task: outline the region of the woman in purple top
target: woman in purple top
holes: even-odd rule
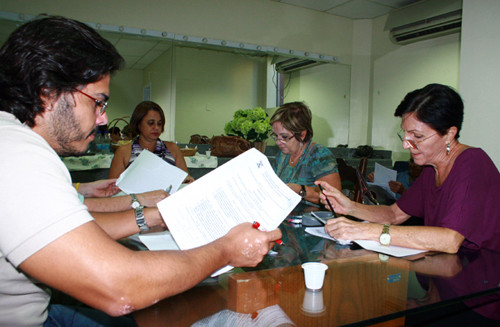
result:
[[[354,216],[372,223],[366,224],[343,218],[329,220],[325,228],[330,235],[338,239],[359,239],[378,240],[384,245],[390,244],[419,249],[456,253],[461,246],[472,249],[483,248],[500,251],[500,173],[486,153],[480,149],[461,144],[458,140],[463,118],[463,103],[461,97],[450,87],[438,84],[431,84],[407,94],[395,112],[395,116],[402,118],[401,130],[398,134],[403,143],[403,147],[409,150],[417,165],[426,165],[420,176],[395,204],[388,206],[369,206],[351,201],[325,182],[320,182],[325,190],[321,196],[323,201],[329,200],[337,213]],[[425,226],[397,226],[412,216],[422,217]]]

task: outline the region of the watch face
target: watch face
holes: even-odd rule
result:
[[[138,208],[140,205],[141,204],[137,201],[133,201],[135,202],[132,202],[131,207],[134,209]]]
[[[390,234],[384,233],[382,235],[381,233],[379,240],[382,245],[389,245],[391,240]]]

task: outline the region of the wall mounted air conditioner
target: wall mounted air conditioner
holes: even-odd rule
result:
[[[390,12],[386,21],[385,30],[389,30],[391,41],[397,44],[406,44],[436,37],[448,34],[459,32],[461,28],[462,14],[462,0],[423,0]]]
[[[302,58],[288,58],[284,59],[282,58],[279,60],[275,60],[275,69],[277,72],[282,74],[316,66],[326,62],[317,61],[312,59]]]

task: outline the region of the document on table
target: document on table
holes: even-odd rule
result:
[[[322,227],[309,227],[305,228],[305,232],[315,236],[327,239],[338,242],[340,244],[345,245],[350,244],[353,242],[350,240],[346,240],[334,239],[336,238],[330,236],[325,230],[324,226],[320,226]]]
[[[378,186],[382,188],[395,200],[396,195],[390,188],[388,183],[392,180],[392,181],[396,181],[397,177],[397,171],[383,166],[375,162],[374,178],[374,182],[370,183],[369,181],[368,185],[374,185]]]
[[[262,229],[269,230],[275,229],[295,207],[300,202],[301,197],[288,187],[274,172],[266,156],[256,149],[252,148],[202,177],[161,201],[157,205],[164,220],[180,249],[189,249],[201,246],[211,242],[223,236],[233,227],[244,222],[258,221]],[[225,267],[226,271],[233,267]]]
[[[119,188],[128,194],[133,193],[140,193],[162,189],[167,191],[171,194],[175,193],[187,176],[187,173],[181,169],[168,163],[159,157],[147,150],[143,150],[141,153],[123,173],[118,177],[116,184]]]

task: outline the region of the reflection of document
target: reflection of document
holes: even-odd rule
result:
[[[383,188],[394,200],[396,195],[390,188],[388,182],[397,180],[397,171],[392,169],[387,168],[382,165],[375,163],[374,178],[374,183],[368,183],[368,185],[375,185]]]
[[[140,193],[162,189],[166,190],[171,186],[169,193],[173,193],[177,191],[180,186],[187,176],[187,173],[175,166],[168,163],[159,157],[147,150],[143,150],[140,154],[125,171],[121,174],[116,183],[119,188],[128,194],[133,193]]]
[[[388,245],[390,246],[385,246],[381,245],[378,241],[370,240],[353,240],[365,249],[394,256],[397,257],[401,257],[418,254],[427,251],[403,247]],[[338,240],[330,236],[324,229],[324,227],[309,227],[304,230],[308,233],[315,236],[335,241],[343,245],[352,243],[348,240]]]
[[[267,326],[271,327],[276,326],[296,326],[290,318],[286,314],[279,305],[275,305],[259,310],[254,313],[238,313],[227,309],[220,311],[193,324],[191,327],[203,327],[236,326],[240,327],[249,326]]]
[[[371,250],[377,252],[386,254],[397,257],[402,257],[422,253],[427,251],[421,250],[409,248],[390,245],[386,246],[381,245],[378,241],[370,240],[355,240],[360,246],[368,250]]]
[[[270,230],[275,229],[300,201],[301,197],[283,183],[274,172],[266,156],[255,149],[250,149],[242,154],[202,177],[161,201],[157,205],[167,226],[181,249],[188,249],[201,246],[213,241],[223,236],[233,227],[244,222],[258,221],[263,229]]]

